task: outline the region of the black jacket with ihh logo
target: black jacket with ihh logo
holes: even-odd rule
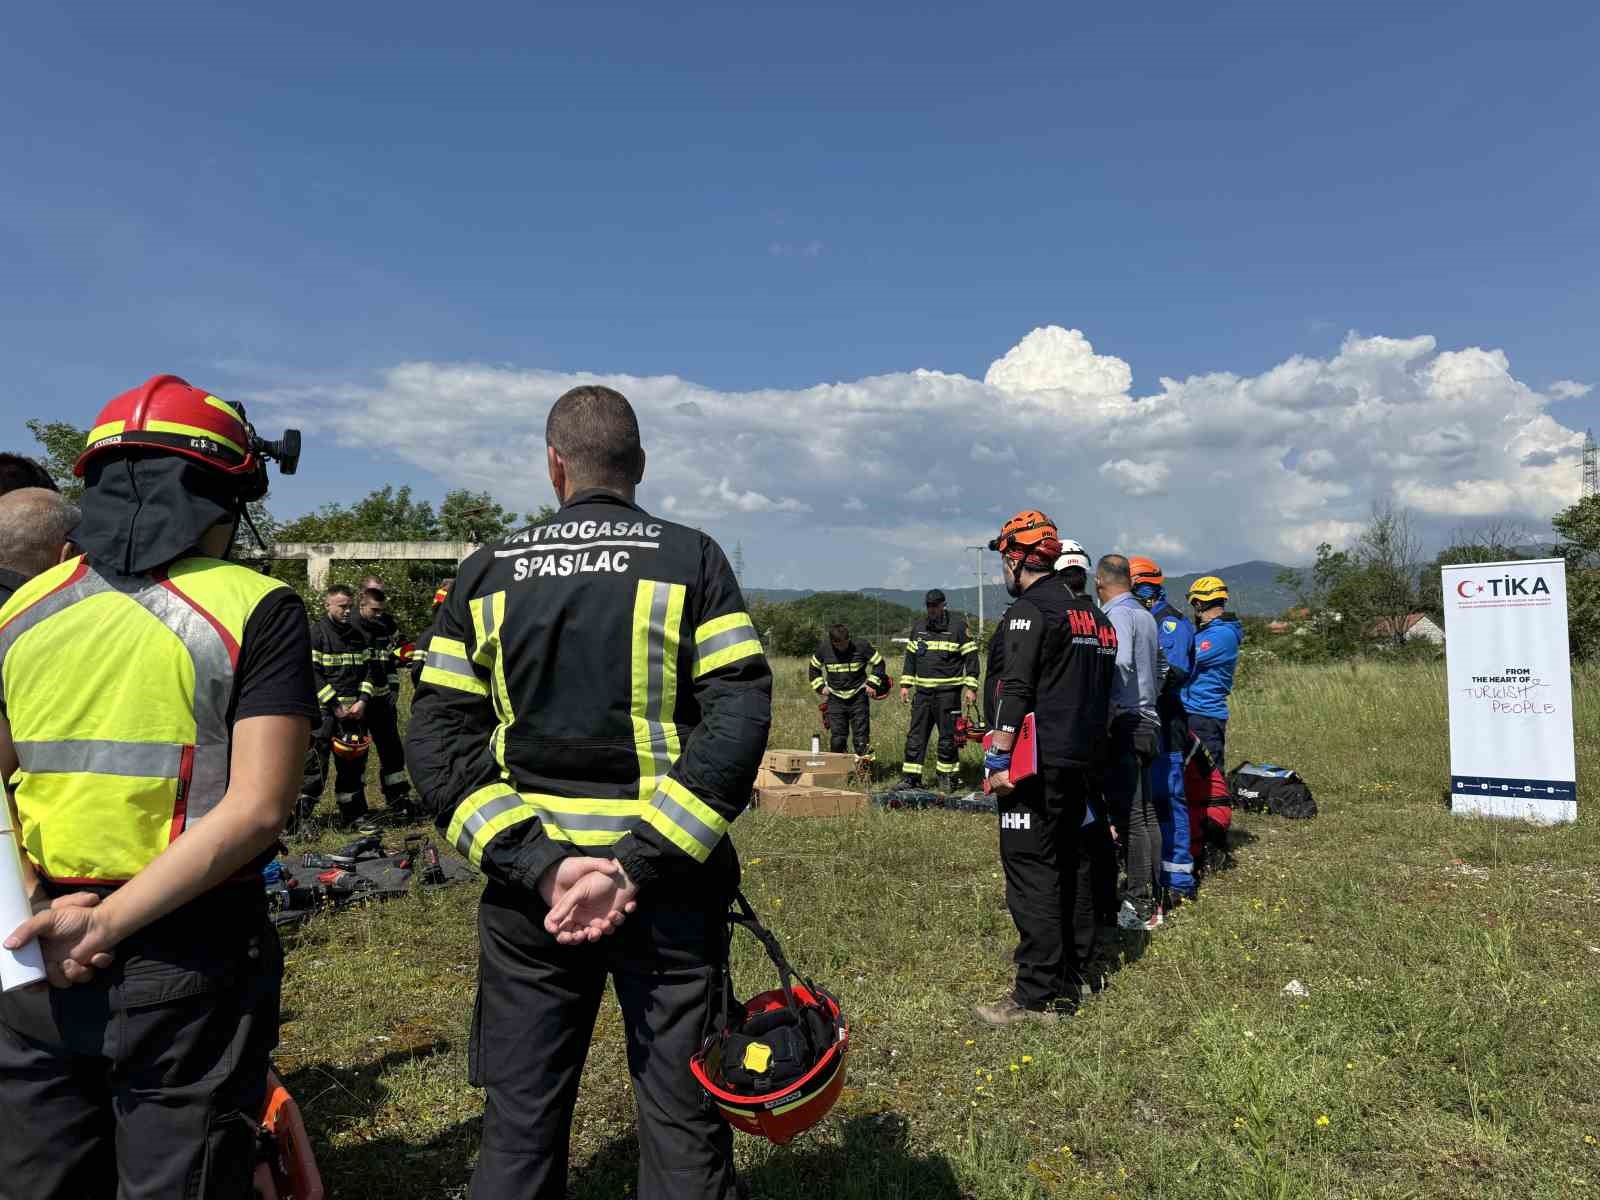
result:
[[[1099,768],[1105,762],[1110,700],[1116,665],[1117,634],[1109,619],[1086,597],[1071,592],[1060,575],[1052,574],[1035,581],[1016,599],[998,623],[989,648],[988,681],[985,690],[985,717],[992,730],[1015,731],[1029,711],[1034,713],[1040,767]]]
[[[771,674],[737,582],[721,547],[701,532],[660,519],[606,491],[576,494],[558,513],[466,559],[431,629],[407,738],[407,767],[449,840],[491,878],[529,888],[562,856],[576,854],[614,856],[637,884],[672,875],[687,886],[729,891],[739,870],[726,830],[747,804],[770,724]]]

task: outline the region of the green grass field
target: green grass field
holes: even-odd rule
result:
[[[1141,950],[1131,946],[1109,989],[1063,1026],[988,1030],[969,1011],[1007,990],[1015,934],[1004,907],[993,819],[958,813],[876,813],[844,820],[803,820],[750,812],[735,825],[748,895],[783,938],[791,958],[839,993],[853,1023],[848,1087],[830,1119],[787,1149],[739,1138],[740,1165],[757,1197],[1262,1197],[1570,1197],[1600,1194],[1600,835],[1587,800],[1600,790],[1600,670],[1576,678],[1581,822],[1558,830],[1452,818],[1445,809],[1448,757],[1443,665],[1258,668],[1243,679],[1229,736],[1230,754],[1292,764],[1311,782],[1322,810],[1311,823],[1235,814],[1235,869],[1217,876]],[[321,918],[289,939],[280,1066],[305,1110],[331,1197],[464,1197],[477,1143],[481,1095],[466,1085],[465,1050],[475,977],[474,886]],[[584,1199],[628,1195],[636,1156],[619,1015],[604,1005],[577,1112],[572,1193]],[[806,746],[817,719],[800,660],[779,661],[774,745]],[[892,700],[873,706],[881,769],[897,766],[905,710]],[[735,965],[742,993],[770,986],[748,945]],[[1293,978],[1310,990],[1303,1000],[1283,995]]]

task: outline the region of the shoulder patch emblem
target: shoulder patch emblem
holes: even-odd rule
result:
[[[1177,625],[1176,619],[1168,618],[1163,623],[1163,627],[1167,633],[1175,632]]]
[[[1207,650],[1211,648],[1212,643],[1208,640],[1207,640],[1200,643],[1200,650]]]

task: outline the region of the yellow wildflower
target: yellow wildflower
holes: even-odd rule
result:
[[[1330,1118],[1325,1114],[1317,1116],[1316,1125],[1320,1128],[1327,1128],[1330,1124]]]

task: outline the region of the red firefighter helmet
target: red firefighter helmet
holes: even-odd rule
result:
[[[740,925],[758,937],[779,972],[780,986],[750,998],[736,1013],[729,1014],[725,988],[720,1029],[705,1041],[689,1063],[692,1073],[732,1127],[782,1146],[819,1122],[832,1108],[844,1086],[849,1026],[837,1000],[810,980],[799,977],[786,960],[775,937],[760,924],[742,893],[736,893],[734,911],[729,914],[729,936]]]
[[[866,685],[866,690],[870,700],[877,701],[887,697],[893,692],[893,679],[885,673],[885,682],[881,688],[875,688],[872,682],[868,681]]]
[[[332,740],[331,750],[338,757],[351,760],[357,759],[367,754],[372,742],[371,734],[347,731],[338,733]]]
[[[82,478],[90,462],[116,452],[134,449],[183,456],[238,481],[241,499],[258,500],[267,492],[266,458],[278,458],[285,473],[294,473],[300,453],[300,434],[290,429],[279,442],[265,442],[257,437],[241,405],[220,399],[173,375],[159,375],[113,399],[102,409],[85,441],[85,448],[74,464],[74,474]]]

